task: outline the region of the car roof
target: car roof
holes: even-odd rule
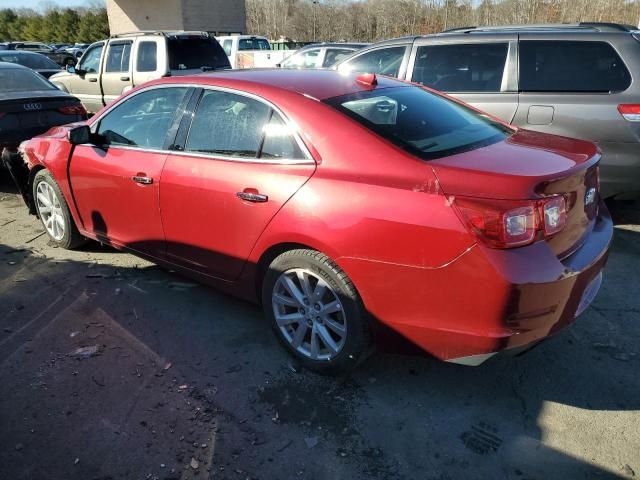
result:
[[[19,50],[4,50],[0,52],[4,52],[8,55],[17,56],[33,56],[49,58],[46,56],[36,52],[27,51]]]
[[[362,48],[371,44],[367,43],[342,42],[323,42],[319,43],[316,43],[304,46],[298,50],[305,50],[313,48],[329,48],[333,47],[356,48]]]
[[[8,62],[1,62],[0,60],[0,69],[20,69],[32,71],[30,68],[23,66],[19,64]]]
[[[246,69],[244,70],[230,70],[179,77],[170,77],[157,80],[150,84],[157,84],[184,83],[228,87],[259,95],[266,90],[273,92],[282,91],[300,94],[318,100],[323,100],[334,97],[371,90],[373,86],[357,81],[361,74],[353,73],[347,74],[331,70],[295,69]],[[394,78],[383,76],[377,76],[377,88],[408,86],[406,82]]]

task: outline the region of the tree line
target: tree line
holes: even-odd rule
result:
[[[106,8],[92,8],[60,9],[52,8],[43,13],[38,13],[30,9],[0,9],[0,41],[22,40],[41,41],[51,43],[90,43],[110,36]]]
[[[359,41],[368,42],[407,35],[432,33],[455,27],[537,23],[555,23],[589,21],[625,23],[637,26],[640,19],[640,1],[634,0],[399,0],[246,0],[247,18],[247,31],[274,39],[284,36],[300,41]]]

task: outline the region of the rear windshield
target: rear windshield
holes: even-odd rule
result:
[[[325,102],[401,148],[423,159],[429,160],[472,150],[501,141],[513,133],[513,130],[467,107],[417,87],[396,87],[376,90],[332,98]]]
[[[33,54],[34,55],[22,55],[14,53],[7,53],[9,52],[0,54],[0,61],[18,64],[34,69],[60,70],[60,66],[45,56]]]
[[[266,39],[252,38],[243,38],[245,39],[240,39],[239,44],[239,50],[270,50],[271,48],[269,43]]]
[[[217,41],[213,38],[201,37],[177,37],[168,39],[168,49],[170,70],[179,70],[198,69],[204,67],[207,69],[213,69],[230,68],[229,60],[224,51]]]
[[[56,90],[55,86],[46,80],[39,74],[33,71],[20,68],[0,68],[0,93],[36,91],[49,90]]]

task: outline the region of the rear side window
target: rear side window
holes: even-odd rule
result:
[[[220,45],[214,38],[206,37],[189,36],[187,37],[174,37],[167,40],[168,45],[169,65],[171,70],[182,70],[206,68],[213,69],[230,68],[229,59]]]
[[[144,41],[139,43],[137,57],[137,72],[153,72],[157,70],[157,42],[146,42]]]
[[[462,44],[423,46],[418,48],[412,80],[435,89],[447,92],[500,92],[504,75],[508,49],[508,43],[486,43],[484,44]]]
[[[340,69],[346,71],[352,72],[381,74],[394,77],[398,77],[406,49],[407,48],[403,46],[376,49],[368,52],[367,52],[343,64]]]
[[[189,132],[185,151],[243,158],[288,159],[304,158],[290,130],[280,116],[264,103],[245,96],[214,90],[206,90],[203,95],[196,110]]]
[[[613,47],[606,42],[586,41],[520,41],[520,91],[527,92],[607,93],[624,91],[631,85],[631,75]]]
[[[105,72],[128,72],[129,70],[130,55],[131,49],[131,42],[110,44],[106,62]]]
[[[511,129],[458,103],[417,87],[396,87],[357,93],[330,99],[325,102],[401,148],[425,160],[443,157],[476,149],[502,141],[513,132]]]
[[[326,50],[325,58],[322,67],[326,68],[330,67],[339,61],[345,58],[351,54],[354,50],[344,49],[338,49],[330,48]]]

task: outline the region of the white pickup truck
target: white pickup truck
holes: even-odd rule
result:
[[[236,69],[251,68],[271,68],[282,62],[287,57],[296,52],[293,50],[273,50],[271,45],[266,37],[245,35],[233,35],[231,36],[221,36],[216,38],[224,50],[228,57],[232,68]]]

